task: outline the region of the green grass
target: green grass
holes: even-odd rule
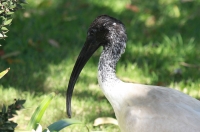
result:
[[[45,127],[53,122],[67,117],[65,111],[65,94],[71,72],[75,61],[81,48],[85,41],[87,29],[92,21],[99,15],[104,14],[108,14],[121,20],[126,26],[128,37],[126,52],[122,57],[117,67],[117,74],[119,78],[126,81],[154,85],[159,85],[176,88],[196,98],[200,98],[200,49],[200,24],[200,19],[199,12],[200,2],[199,0],[188,2],[181,2],[177,0],[171,0],[167,2],[163,0],[155,0],[151,2],[147,2],[137,0],[133,2],[129,1],[115,1],[111,0],[102,2],[90,0],[83,1],[47,0],[40,0],[34,1],[28,0],[29,5],[26,5],[25,10],[19,11],[15,16],[6,40],[0,42],[2,46],[1,49],[7,54],[16,51],[20,51],[19,55],[10,57],[1,60],[0,72],[9,67],[12,69],[0,81],[0,90],[1,104],[8,104],[12,103],[14,98],[26,99],[25,109],[20,112],[19,116],[15,119],[19,125],[17,129],[24,129],[27,125],[34,110],[47,94],[53,92],[57,95],[52,101],[43,118],[41,124]],[[96,130],[118,132],[119,128],[113,125],[106,125],[93,127],[94,120],[99,117],[115,117],[111,106],[99,88],[96,77],[98,60],[101,50],[100,48],[89,61],[83,70],[76,85],[72,100],[72,117],[82,121],[88,126],[91,131]],[[83,126],[78,125],[69,127],[65,131],[80,132],[88,130]],[[60,46],[57,48],[49,44],[49,38],[58,42]],[[126,8],[128,4],[132,4],[131,9],[136,6],[138,10],[131,10]],[[182,72],[179,74],[174,73],[178,70]]]

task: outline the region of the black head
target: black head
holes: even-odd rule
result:
[[[98,17],[93,21],[88,30],[87,35],[86,41],[78,57],[72,72],[68,86],[67,92],[66,95],[66,99],[67,113],[70,118],[71,116],[71,99],[75,83],[81,71],[86,63],[95,51],[101,46],[103,46],[105,50],[110,48],[115,47],[115,50],[111,51],[116,53],[117,54],[124,50],[127,37],[126,38],[125,28],[122,22],[112,17],[106,15],[102,15]]]
[[[121,39],[120,41],[122,41],[126,42],[127,37],[126,34],[124,24],[120,21],[112,17],[106,15],[102,15],[98,17],[93,21],[88,30],[87,36],[87,40],[91,41],[95,41],[95,43],[92,43],[101,46],[106,46],[106,44],[114,44],[111,42]]]

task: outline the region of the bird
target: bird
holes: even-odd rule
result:
[[[113,109],[119,125],[120,130],[123,132],[200,132],[200,101],[186,94],[174,89],[160,86],[147,85],[136,83],[125,82],[119,79],[116,75],[116,66],[121,56],[125,51],[127,39],[127,36],[124,24],[119,20],[113,17],[106,15],[100,15],[92,22],[88,29],[87,34],[86,40],[82,49],[76,61],[72,72],[69,80],[68,87],[66,94],[66,108],[68,117],[71,118],[71,101],[74,88],[75,84],[80,73],[83,68],[89,59],[92,55],[99,47],[103,47],[102,52],[99,59],[98,70],[98,81],[99,85],[105,96],[110,103]]]

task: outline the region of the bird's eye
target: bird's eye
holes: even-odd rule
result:
[[[98,30],[95,29],[93,29],[88,32],[88,36],[93,36],[96,32]]]

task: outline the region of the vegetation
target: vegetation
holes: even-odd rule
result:
[[[67,0],[39,0],[35,1],[31,0],[27,0],[26,10],[19,12],[15,15],[11,26],[12,30],[7,33],[8,37],[5,42],[2,38],[0,42],[3,46],[0,49],[1,62],[0,69],[1,71],[9,66],[12,70],[0,80],[0,92],[1,102],[8,106],[14,98],[26,99],[25,108],[14,120],[19,124],[17,129],[22,130],[26,129],[27,124],[34,110],[43,99],[45,95],[53,92],[57,95],[51,102],[41,121],[42,127],[45,128],[51,123],[61,119],[66,118],[65,103],[65,94],[69,78],[75,61],[81,48],[85,41],[87,29],[96,16],[103,14],[107,14],[121,20],[126,26],[128,37],[126,52],[122,57],[117,67],[117,75],[121,80],[153,85],[160,85],[174,88],[186,93],[196,98],[200,98],[200,63],[200,31],[200,18],[199,14],[200,6],[200,0],[173,0],[167,1],[163,0],[143,1],[137,0],[117,1],[109,0],[105,1],[91,0],[79,1]],[[90,131],[119,131],[118,127],[114,125],[107,125],[93,126],[94,120],[99,117],[115,117],[112,108],[99,88],[96,77],[98,60],[101,50],[97,51],[83,70],[76,85],[72,101],[72,117],[79,120],[87,125]],[[87,130],[84,126],[78,125],[68,127],[64,131],[82,132]]]
[[[0,39],[3,39],[7,36],[5,35],[8,31],[9,30],[5,27],[11,24],[12,20],[12,14],[17,10],[22,8],[22,4],[25,3],[25,0],[1,0],[0,3],[0,16],[1,20],[0,31]],[[12,104],[8,106],[8,109],[3,103],[2,109],[0,113],[0,131],[3,132],[14,132],[14,130],[17,125],[17,123],[13,122],[11,119],[17,114],[16,111],[22,109],[25,102],[25,100],[20,100],[15,99],[15,103]],[[7,68],[7,69],[1,72],[0,75],[0,80],[10,69],[11,68]]]
[[[47,108],[49,105],[54,96],[54,94],[51,94],[44,98],[43,100],[38,106],[31,117],[31,118],[28,125],[27,129],[30,131],[31,130],[35,132],[55,132],[55,131],[57,132],[68,126],[75,124],[84,124],[80,122],[80,121],[72,119],[62,119],[53,123],[43,130],[42,126],[39,124],[44,114],[44,113],[47,109]]]
[[[3,107],[0,113],[0,131],[3,132],[14,132],[14,130],[17,125],[17,123],[16,123],[9,119],[11,119],[18,113],[15,111],[22,109],[23,107],[24,102],[25,104],[25,100],[16,100],[15,98],[15,103],[12,104],[8,106],[8,107],[7,109],[5,105],[3,105]]]
[[[0,39],[4,38],[7,36],[5,35],[8,31],[8,30],[6,26],[10,25],[12,21],[13,18],[12,17],[13,13],[18,10],[21,9],[22,9],[22,5],[27,2],[24,1],[26,0],[1,0],[0,3],[0,16],[1,20],[0,31]]]

